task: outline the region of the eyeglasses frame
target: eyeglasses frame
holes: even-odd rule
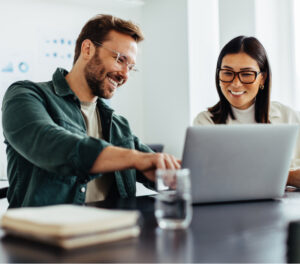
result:
[[[244,84],[251,84],[255,82],[257,78],[258,75],[262,73],[260,70],[260,72],[249,70],[245,70],[237,72],[233,71],[234,70],[226,69],[218,68],[218,78],[221,82],[228,83],[232,83],[236,77],[237,76],[238,76],[239,81]],[[242,72],[250,72],[255,73],[255,78],[253,82],[243,82],[240,77],[240,73],[244,73]],[[222,70],[224,70],[228,71],[233,72],[234,75],[232,80],[230,81],[224,81],[220,79],[220,71]]]
[[[105,49],[116,54],[118,56],[115,59],[116,62],[119,63],[118,61],[121,56],[122,58],[122,56],[126,58],[126,60],[127,60],[127,56],[115,50],[109,48],[103,45],[103,43],[100,43],[96,41],[92,41],[92,43]],[[139,70],[137,69],[135,64],[131,64],[127,61],[126,61],[124,62],[120,62],[122,65],[126,66],[129,72],[138,72]]]

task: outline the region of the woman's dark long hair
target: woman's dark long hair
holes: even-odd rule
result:
[[[268,60],[266,51],[261,43],[254,37],[238,36],[226,44],[221,51],[218,58],[215,77],[216,86],[217,90],[220,100],[217,104],[212,107],[208,108],[208,110],[212,115],[212,119],[215,124],[225,124],[229,114],[233,120],[235,118],[231,108],[230,104],[222,93],[221,88],[219,82],[218,72],[221,67],[222,61],[224,57],[228,54],[236,54],[242,52],[247,54],[257,62],[261,72],[266,74],[266,79],[264,85],[264,89],[259,89],[258,93],[256,97],[255,106],[255,119],[257,123],[270,123],[269,118],[270,93],[271,85],[271,71]]]

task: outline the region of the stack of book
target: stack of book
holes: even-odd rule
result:
[[[139,217],[139,213],[135,211],[110,210],[91,207],[72,205],[53,205],[55,206],[33,207],[13,209],[9,209],[3,216],[1,220],[1,227],[6,233],[20,236],[48,243],[67,249],[69,249],[101,243],[111,242],[132,237],[136,237],[140,234],[140,229],[137,223]]]

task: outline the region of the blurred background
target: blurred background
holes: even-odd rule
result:
[[[7,1],[1,0],[0,5],[0,93],[1,101],[4,92],[11,83],[17,80],[29,79],[35,81],[49,81],[57,66],[70,70],[72,65],[75,40],[86,21],[96,14],[107,13],[134,21],[140,25],[145,35],[145,41],[140,44],[137,65],[140,71],[132,75],[126,85],[120,88],[115,96],[109,103],[117,112],[128,119],[135,134],[144,142],[149,144],[160,143],[165,145],[164,151],[181,158],[186,128],[190,125],[197,113],[216,103],[218,99],[214,81],[215,68],[219,52],[225,43],[239,35],[256,36],[265,47],[268,53],[273,75],[272,98],[300,111],[299,73],[300,69],[300,20],[299,16],[300,0],[122,0],[13,0]],[[0,158],[4,168],[6,159],[3,147]]]

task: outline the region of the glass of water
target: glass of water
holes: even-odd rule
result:
[[[163,169],[158,169],[156,172],[156,188],[158,193],[156,197],[155,206],[155,216],[157,220],[159,227],[163,229],[184,229],[188,227],[191,221],[192,217],[191,195],[190,172],[188,169],[173,170]]]

